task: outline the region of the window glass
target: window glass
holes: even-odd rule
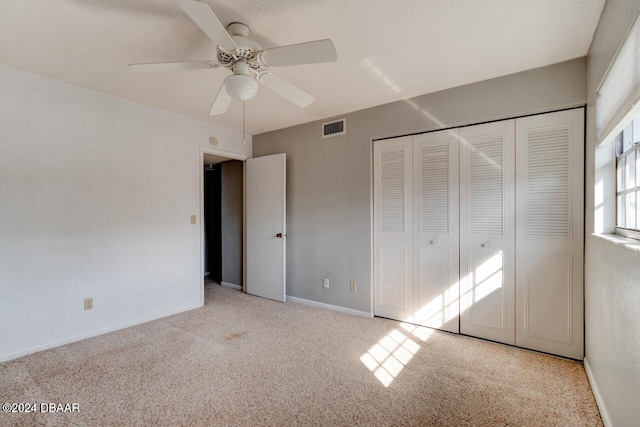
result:
[[[624,182],[624,190],[629,190],[635,188],[635,181],[636,177],[635,170],[635,163],[636,165],[635,159],[636,151],[632,151],[626,155],[624,159],[624,175],[625,173]]]
[[[636,216],[636,196],[635,192],[626,194],[626,198],[625,202],[626,208],[625,212],[626,216],[625,221],[625,228],[636,228],[635,220]]]
[[[635,162],[636,180],[636,186],[640,186],[640,145],[637,150],[635,151],[636,157]]]
[[[616,198],[617,200],[617,207],[616,211],[617,213],[617,217],[616,224],[619,226],[624,223],[623,217],[624,211],[623,195],[619,194],[618,194]]]

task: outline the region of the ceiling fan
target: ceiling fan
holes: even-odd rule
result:
[[[226,77],[217,94],[209,114],[218,115],[226,111],[232,99],[244,101],[252,98],[256,95],[259,82],[300,107],[305,107],[314,101],[315,97],[286,80],[270,71],[270,67],[319,63],[337,61],[337,55],[334,44],[330,39],[326,39],[272,48],[263,50],[257,42],[249,37],[250,30],[246,25],[236,22],[229,24],[227,30],[208,5],[199,0],[174,0],[183,10],[217,46],[218,56],[217,60],[129,64],[130,69],[137,72],[149,72],[173,70],[205,69],[223,67],[229,69],[233,74]],[[256,74],[254,79],[250,73]]]

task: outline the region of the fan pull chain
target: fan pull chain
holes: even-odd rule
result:
[[[242,101],[243,113],[242,119],[243,131],[243,144],[246,144],[245,124],[245,101]]]

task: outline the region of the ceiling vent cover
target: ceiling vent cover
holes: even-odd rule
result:
[[[344,118],[339,120],[331,122],[323,123],[322,126],[322,137],[327,138],[346,134],[346,119]]]

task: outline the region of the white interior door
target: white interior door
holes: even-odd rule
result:
[[[510,344],[515,344],[515,290],[514,286],[515,268],[515,238],[514,165],[515,161],[514,142],[515,136],[514,119],[499,122],[461,128],[460,133],[460,280],[461,304],[460,331],[465,334]]]
[[[583,159],[584,147],[583,108],[523,118],[516,120],[516,136],[518,143],[516,150],[517,217],[516,222],[516,345],[577,359],[583,359]]]
[[[374,315],[405,321],[413,321],[412,266],[412,259],[411,255],[413,234],[412,227],[411,191],[412,187],[412,136],[375,141],[374,148]]]
[[[245,162],[246,168],[246,287],[247,293],[283,302],[286,300],[286,198],[286,155],[281,153],[273,155],[249,159]]]
[[[414,220],[413,235],[413,301],[414,323],[455,333],[459,331],[459,129],[452,129],[413,136],[413,216]]]

